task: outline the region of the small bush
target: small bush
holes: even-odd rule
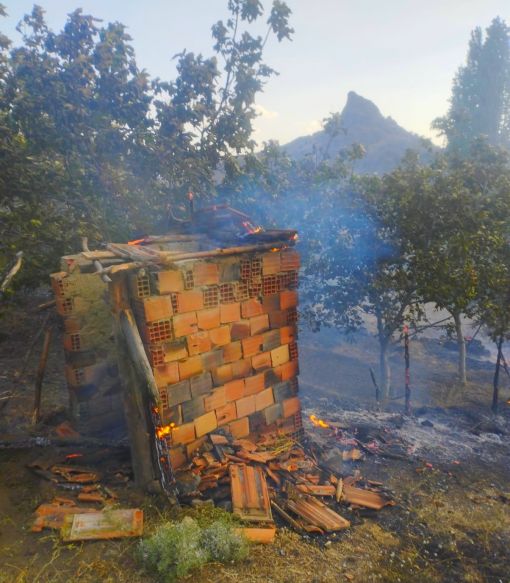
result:
[[[246,557],[248,553],[248,544],[245,538],[238,534],[227,521],[217,520],[203,528],[194,518],[187,516],[180,522],[163,524],[147,539],[141,542],[141,554],[146,567],[159,575],[162,581],[169,582],[184,576],[194,569],[198,568],[211,561],[224,562],[237,561]]]

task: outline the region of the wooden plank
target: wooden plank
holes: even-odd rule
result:
[[[264,474],[262,468],[249,466],[242,464],[231,464],[229,468],[231,483],[231,488],[233,512],[245,520],[250,521],[272,521],[271,508],[267,486]]]

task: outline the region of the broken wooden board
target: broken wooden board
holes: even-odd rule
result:
[[[119,510],[111,510],[70,515],[66,516],[61,531],[61,535],[64,542],[68,542],[86,540],[95,540],[142,536],[143,530],[143,511],[140,509],[121,509]]]
[[[313,526],[318,527],[325,531],[337,531],[350,527],[350,522],[338,514],[321,502],[311,496],[293,499],[287,501],[287,508]]]
[[[242,464],[231,464],[229,468],[231,483],[231,488],[233,512],[246,521],[259,521],[272,522],[271,506],[265,476],[261,467],[254,467]]]

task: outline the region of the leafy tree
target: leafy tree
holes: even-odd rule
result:
[[[99,21],[79,9],[70,14],[62,31],[55,33],[47,27],[42,8],[36,5],[18,26],[23,43],[9,51],[9,40],[0,35],[0,170],[0,217],[6,230],[0,247],[0,265],[22,248],[30,268],[24,270],[24,283],[38,284],[63,253],[75,251],[79,234],[94,240],[126,240],[135,232],[156,232],[164,227],[168,208],[179,204],[190,187],[207,197],[213,193],[219,167],[228,175],[238,171],[237,155],[254,150],[251,136],[255,97],[274,71],[262,62],[264,46],[272,34],[280,41],[292,35],[288,22],[290,11],[283,2],[275,0],[268,16],[266,37],[251,35],[250,30],[263,14],[263,5],[257,0],[228,0],[230,18],[213,26],[214,56],[207,58],[185,51],[178,55],[177,76],[173,81],[152,80],[137,65],[131,39],[122,24],[115,22],[100,26]]]
[[[484,135],[490,144],[510,146],[510,29],[500,17],[494,19],[484,35],[479,26],[471,33],[466,64],[460,68],[453,82],[452,94],[448,113],[444,117],[436,119],[432,125],[448,139],[448,148],[455,151],[466,152],[473,140]]]

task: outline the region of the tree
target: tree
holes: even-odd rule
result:
[[[473,140],[483,135],[490,144],[510,147],[510,29],[500,17],[494,19],[484,35],[479,27],[472,32],[467,57],[466,64],[459,69],[453,82],[449,111],[444,117],[436,119],[432,125],[448,139],[448,149],[460,152],[466,152]]]
[[[223,168],[228,175],[238,171],[237,155],[254,150],[251,136],[254,98],[274,71],[263,62],[263,48],[272,34],[280,41],[292,35],[288,22],[290,11],[283,2],[275,0],[268,16],[266,37],[251,35],[250,30],[263,15],[263,5],[257,0],[228,0],[230,18],[213,26],[214,56],[207,58],[185,51],[178,55],[177,76],[173,81],[151,80],[146,72],[138,67],[130,38],[122,24],[115,22],[100,26],[99,21],[77,9],[69,15],[62,31],[55,33],[46,26],[43,9],[36,5],[18,26],[23,42],[9,51],[9,40],[0,35],[0,170],[0,218],[5,227],[0,248],[0,266],[19,249],[24,250],[28,265],[19,281],[37,285],[55,265],[60,255],[75,252],[80,235],[86,235],[94,242],[129,239],[135,233],[158,232],[166,227],[165,217],[169,207],[179,205],[190,187],[203,196],[213,195],[218,169]]]

